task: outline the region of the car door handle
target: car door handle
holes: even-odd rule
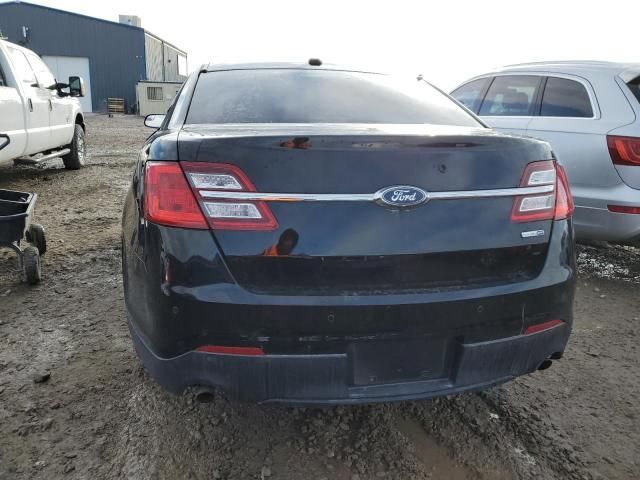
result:
[[[32,99],[30,98],[28,98],[29,111],[32,112],[34,111]]]

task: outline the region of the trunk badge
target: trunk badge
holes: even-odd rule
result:
[[[521,237],[524,238],[530,238],[544,236],[546,231],[542,230],[534,230],[532,231],[524,231],[521,233]]]
[[[375,193],[374,198],[376,202],[380,205],[397,209],[411,208],[425,203],[429,200],[429,196],[428,192],[420,188],[413,186],[401,185],[384,188]]]

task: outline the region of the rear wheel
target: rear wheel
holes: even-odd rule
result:
[[[39,252],[37,248],[33,246],[27,246],[23,252],[23,267],[26,280],[29,284],[36,284],[40,282],[41,278],[41,269]]]
[[[62,159],[66,169],[74,170],[83,167],[85,164],[86,153],[85,134],[84,130],[80,124],[76,124],[72,141],[68,148],[70,148],[70,153],[62,157]]]
[[[26,237],[29,242],[36,246],[38,250],[40,255],[46,254],[47,246],[44,227],[40,224],[32,223],[29,227]]]

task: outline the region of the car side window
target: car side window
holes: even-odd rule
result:
[[[490,80],[490,78],[482,78],[467,83],[461,86],[452,92],[451,95],[457,100],[475,113],[478,113],[487,84]]]
[[[34,71],[23,53],[19,50],[14,48],[8,47],[11,59],[17,78],[25,84],[30,85],[37,83],[37,80]]]
[[[529,116],[533,115],[534,104],[536,99],[536,95],[540,81],[540,77],[536,76],[522,75],[513,75],[511,76],[497,76],[491,85],[482,103],[479,114],[481,116]]]
[[[7,85],[3,70],[2,71],[2,67],[0,64],[0,87],[2,87],[7,86]]]
[[[44,88],[50,87],[56,83],[55,78],[47,66],[37,55],[33,54],[28,54],[27,58],[36,75],[39,85]]]
[[[540,116],[553,117],[593,117],[593,110],[589,96],[585,87],[579,82],[568,79],[556,77],[548,77],[542,99]]]

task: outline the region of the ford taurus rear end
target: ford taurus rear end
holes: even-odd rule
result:
[[[205,68],[189,77],[158,131],[144,144],[126,201],[123,218],[123,274],[130,329],[137,353],[153,378],[176,394],[192,386],[219,388],[236,397],[252,401],[309,404],[353,403],[422,398],[487,388],[544,367],[562,356],[571,330],[575,275],[571,198],[566,176],[545,142],[497,134],[425,81],[306,65],[243,65]]]

